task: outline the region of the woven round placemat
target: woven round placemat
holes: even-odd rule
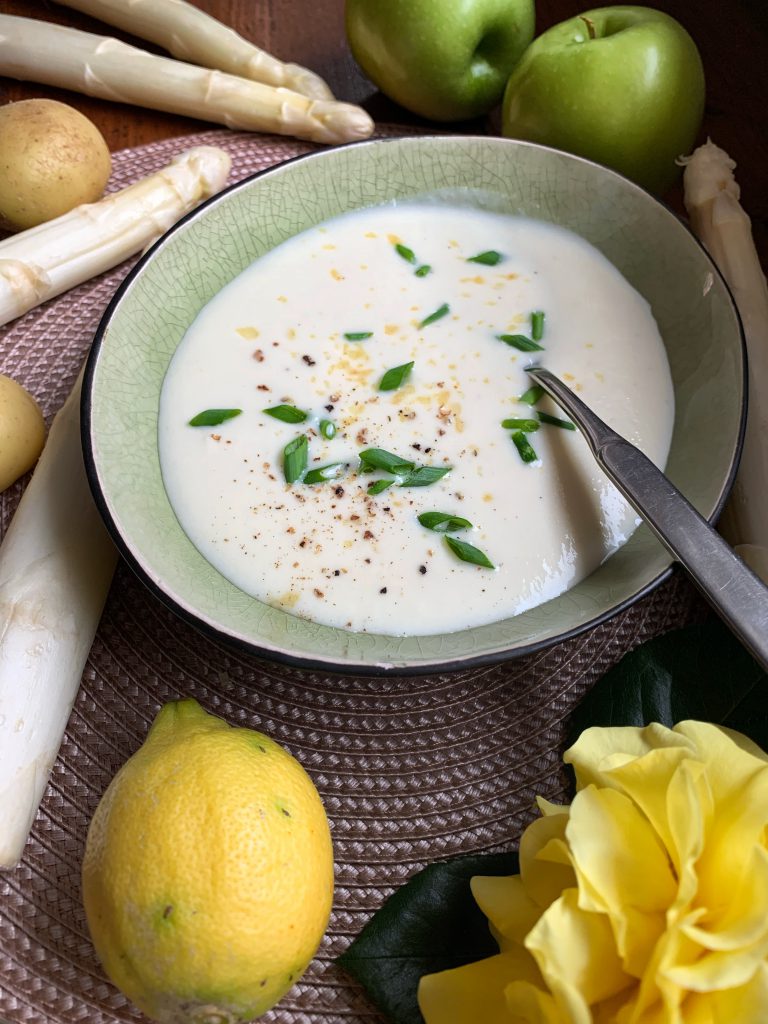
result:
[[[389,894],[425,863],[466,853],[513,848],[532,816],[535,793],[557,800],[565,788],[559,765],[565,718],[586,690],[627,651],[648,638],[702,616],[702,605],[691,586],[679,574],[624,613],[584,635],[533,656],[504,665],[415,678],[360,678],[286,668],[236,653],[201,636],[166,609],[120,563],[62,746],[21,866],[0,876],[0,1019],[9,1022],[113,1024],[144,1019],[105,978],[90,943],[80,899],[80,867],[88,821],[113,774],[140,745],[161,703],[188,694],[228,721],[265,730],[299,758],[318,785],[331,821],[336,861],[336,895],[330,927],[307,974],[263,1020],[283,1024],[382,1021],[358,987],[333,962]],[[103,310],[131,264],[125,264],[0,329],[0,370],[21,382],[39,401],[49,421],[73,384]],[[119,188],[161,166],[184,147],[205,143],[224,146],[233,156],[232,181],[317,147],[282,138],[215,131],[116,153],[110,189]],[[6,528],[24,486],[23,480],[0,495],[0,534]]]

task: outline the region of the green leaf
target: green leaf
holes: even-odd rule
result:
[[[513,335],[507,334],[497,335],[498,340],[502,341],[506,344],[523,352],[542,351],[544,347],[523,335],[517,334]]]
[[[218,425],[227,420],[241,414],[242,410],[238,409],[208,409],[199,413],[187,422],[192,426],[213,426]]]
[[[464,529],[472,529],[472,524],[467,519],[447,513],[432,511],[421,513],[418,517],[418,521],[422,526],[435,532],[452,532]]]
[[[379,384],[379,391],[390,391],[400,388],[411,372],[414,365],[413,361],[391,368],[384,373]]]
[[[370,338],[374,335],[372,331],[362,331],[358,332],[345,332],[343,336],[347,341],[362,341]]]
[[[415,469],[415,464],[383,449],[371,448],[360,451],[359,456],[364,471],[373,470],[379,470],[397,475],[403,475]]]
[[[288,442],[283,451],[283,465],[284,475],[287,483],[291,484],[300,478],[306,468],[308,460],[308,443],[306,435],[301,435]]]
[[[428,486],[436,482],[447,474],[452,470],[452,466],[444,467],[424,466],[414,468],[400,483],[402,487],[415,487]]]
[[[307,413],[295,407],[285,404],[279,404],[281,405],[261,410],[266,414],[283,422],[293,424],[305,421],[307,418]]]
[[[470,856],[430,865],[397,890],[367,924],[348,949],[338,958],[338,963],[363,986],[374,1003],[393,1024],[424,1024],[416,999],[418,983],[422,975],[460,966],[496,954],[498,947],[490,932],[487,921],[472,897],[469,882],[474,875],[504,876],[519,873],[519,863],[517,853]]]
[[[502,254],[494,250],[490,250],[478,254],[467,259],[466,261],[489,266],[495,266],[503,260]]]
[[[326,439],[333,439],[337,432],[337,428],[334,422],[328,419],[321,419],[319,425],[319,433]]]
[[[690,625],[646,642],[628,654],[604,676],[584,698],[570,717],[568,746],[589,726],[643,726],[655,721],[670,727],[687,718],[709,722],[742,732],[764,749],[768,751],[768,676],[721,621],[714,617],[705,623]]]
[[[448,314],[450,310],[449,304],[445,303],[419,323],[419,328],[422,328],[431,324],[437,321]]]
[[[425,264],[418,267],[414,273],[416,277],[422,278],[426,276],[431,272],[432,268],[430,265]]]
[[[482,567],[490,569],[496,568],[484,552],[470,544],[459,540],[453,537],[445,536],[444,539],[446,544],[457,557],[463,561]]]

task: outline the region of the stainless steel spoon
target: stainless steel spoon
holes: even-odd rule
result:
[[[529,367],[527,372],[569,415],[585,437],[598,463],[629,502],[648,524],[658,538],[688,573],[708,601],[764,669],[768,670],[768,589],[657,467],[637,448],[613,430],[597,416],[554,374],[539,367]]]

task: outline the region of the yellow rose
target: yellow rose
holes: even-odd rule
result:
[[[543,815],[526,830],[520,842],[520,876],[472,878],[472,892],[499,944],[500,954],[476,963],[421,978],[418,1001],[427,1024],[764,1024],[768,1019],[768,756],[745,736],[708,724],[688,720],[671,729],[655,724],[643,728],[593,728],[586,731],[564,757],[575,769],[578,790],[570,807],[538,801]]]

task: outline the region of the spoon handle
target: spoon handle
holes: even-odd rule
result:
[[[658,538],[689,574],[709,602],[764,669],[768,670],[768,589],[658,468],[637,448],[614,431],[590,410],[569,388],[550,372],[539,368],[531,368],[528,372],[572,418],[585,437],[598,462],[624,496],[648,524]]]

